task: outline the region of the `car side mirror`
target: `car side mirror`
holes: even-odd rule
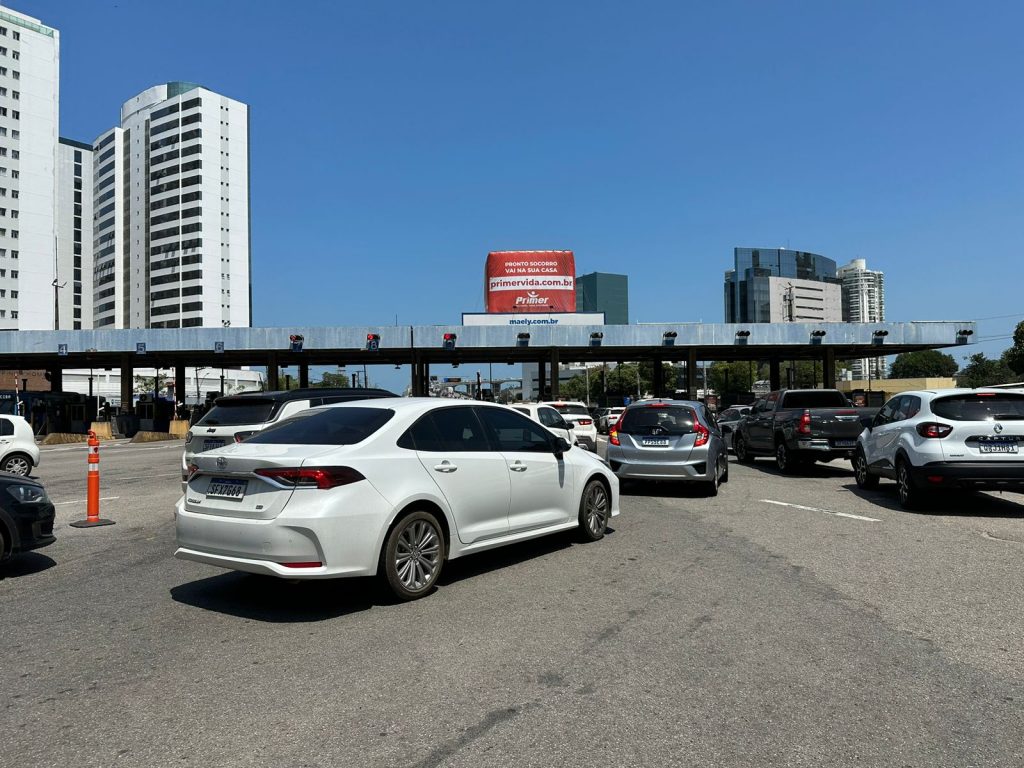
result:
[[[563,438],[557,437],[553,440],[552,451],[557,458],[561,458],[563,454],[571,449],[570,443]]]

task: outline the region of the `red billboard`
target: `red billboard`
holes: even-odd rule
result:
[[[487,313],[544,312],[576,312],[576,304],[574,256],[572,251],[500,251],[488,253],[485,274],[485,308]]]

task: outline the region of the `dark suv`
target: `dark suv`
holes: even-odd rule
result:
[[[53,530],[55,509],[42,484],[36,480],[0,471],[0,562],[15,554],[47,546],[55,541]]]

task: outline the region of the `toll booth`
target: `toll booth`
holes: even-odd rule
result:
[[[152,394],[141,394],[136,404],[135,410],[138,421],[137,430],[144,431],[169,432],[170,422],[175,417],[175,401],[160,397],[154,398]]]
[[[70,433],[85,434],[96,417],[97,398],[74,392],[24,391],[5,390],[0,392],[0,414],[20,415],[26,419],[32,427],[34,434],[42,436],[52,433]],[[99,397],[101,409],[106,399]]]

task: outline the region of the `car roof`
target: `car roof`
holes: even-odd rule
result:
[[[398,397],[395,393],[380,388],[355,388],[351,387],[325,388],[308,387],[281,391],[257,392],[250,392],[216,398],[215,404],[229,404],[244,403],[250,400],[271,400],[277,402],[286,402],[316,397],[329,397],[346,396],[355,399],[383,398]]]
[[[357,400],[328,404],[319,407],[324,408],[372,407],[392,410],[398,413],[414,415],[436,409],[443,408],[474,407],[503,409],[508,410],[514,406],[480,400],[467,400],[431,397],[403,397],[395,396],[361,401]],[[515,406],[528,405],[532,404],[514,403]]]

